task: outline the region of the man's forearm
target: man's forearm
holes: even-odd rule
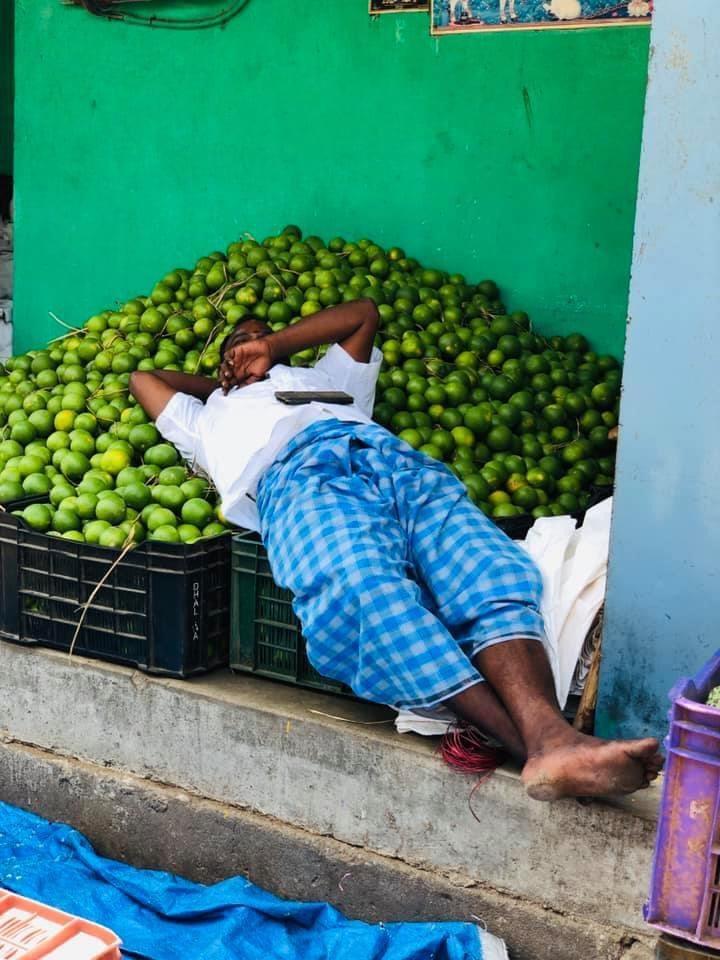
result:
[[[204,401],[218,388],[218,382],[214,379],[173,371],[155,370],[149,374],[159,379],[173,389],[192,396]]]
[[[368,356],[377,325],[377,307],[370,298],[337,305],[305,318],[299,322],[271,335],[267,339],[273,361],[278,361],[302,350],[323,344],[342,342],[346,343],[365,339],[369,345]]]

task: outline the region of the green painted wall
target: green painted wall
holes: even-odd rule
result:
[[[224,245],[246,229],[259,236],[292,221],[322,235],[370,236],[381,243],[397,243],[428,264],[466,272],[475,281],[491,275],[505,288],[511,307],[526,308],[543,331],[589,330],[599,348],[620,351],[623,342],[648,43],[645,27],[430,39],[425,15],[367,17],[367,0],[255,0],[227,29],[196,32],[153,30],[108,23],[54,0],[16,0],[16,349],[24,350],[62,332],[47,316],[50,309],[68,322],[81,323],[87,315],[150,286],[165,271]]]

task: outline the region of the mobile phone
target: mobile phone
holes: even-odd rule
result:
[[[346,405],[354,403],[354,398],[350,395],[341,391],[279,391],[275,393],[275,398],[281,402],[290,405],[301,405],[313,402],[323,402],[331,404]]]

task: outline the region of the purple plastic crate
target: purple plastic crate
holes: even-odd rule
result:
[[[649,898],[644,911],[646,921],[656,927],[687,940],[713,948],[720,948],[720,710],[704,705],[709,692],[720,683],[720,651],[718,651],[694,678],[680,680],[671,692],[670,728],[666,743],[667,757]]]

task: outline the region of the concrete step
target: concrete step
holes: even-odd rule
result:
[[[50,819],[70,823],[86,835],[101,854],[142,867],[167,870],[204,884],[241,874],[267,890],[291,899],[327,901],[353,918],[371,922],[454,920],[483,923],[491,932],[507,940],[513,960],[652,960],[651,938],[630,936],[625,930],[556,912],[547,904],[536,904],[461,878],[452,880],[326,837],[322,837],[263,816],[195,796],[184,790],[5,740],[0,745],[0,798]]]
[[[569,800],[547,806],[527,799],[515,770],[503,769],[474,793],[468,808],[474,779],[447,768],[436,754],[436,744],[415,736],[395,734],[388,710],[225,672],[186,682],[148,677],[133,670],[33,648],[0,644],[0,730],[7,739],[112,770],[114,775],[148,778],[277,822],[310,838],[310,843],[337,843],[414,871],[448,887],[504,902],[515,942],[522,942],[523,911],[546,911],[548,930],[554,931],[560,916],[575,930],[606,931],[599,937],[589,934],[597,952],[561,953],[553,933],[551,953],[517,953],[532,960],[589,957],[617,959],[623,937],[636,953],[648,932],[641,920],[641,907],[647,890],[659,790],[653,789],[622,803],[593,803],[585,807]],[[270,868],[259,882],[285,893]],[[307,886],[288,895],[330,897]],[[2,784],[0,798],[13,799]],[[388,905],[384,895],[373,902]]]

